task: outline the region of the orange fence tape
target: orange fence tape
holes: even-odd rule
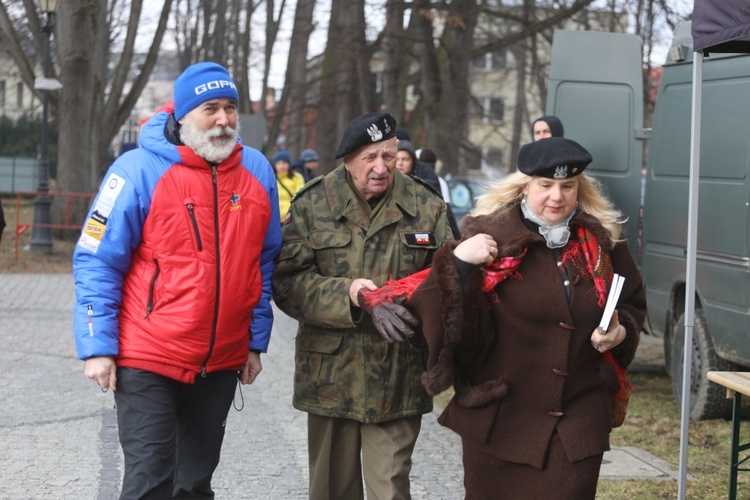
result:
[[[43,192],[41,191],[20,191],[16,193],[16,225],[14,247],[14,258],[16,265],[18,262],[18,256],[19,240],[21,235],[28,230],[34,227],[39,227],[62,230],[71,230],[80,231],[82,226],[81,220],[74,223],[71,220],[71,205],[73,199],[86,198],[93,199],[97,193],[64,192],[54,191]],[[60,224],[28,223],[20,223],[21,202],[22,198],[27,198],[32,196],[47,196],[51,198],[59,198],[63,197],[66,198],[64,223]]]

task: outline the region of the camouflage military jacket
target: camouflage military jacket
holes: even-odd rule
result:
[[[348,288],[356,278],[369,278],[380,286],[390,278],[399,279],[429,266],[434,253],[451,235],[446,215],[446,207],[441,198],[425,185],[394,170],[394,184],[376,215],[371,220],[347,182],[345,168],[341,166],[328,175],[313,181],[300,191],[291,204],[290,218],[283,227],[283,243],[273,279],[274,299],[280,309],[299,321],[295,358],[294,407],[313,414],[354,419],[362,422],[375,423],[427,413],[432,410],[432,402],[419,380],[426,367],[426,344],[420,331],[407,342],[388,344],[376,331],[368,314],[351,304]]]

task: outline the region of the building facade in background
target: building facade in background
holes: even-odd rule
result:
[[[42,112],[42,104],[40,99],[37,99],[32,89],[28,87],[22,79],[18,68],[13,60],[0,43],[0,116],[4,116],[14,121],[25,115],[31,118],[41,118]],[[41,70],[37,71],[41,74]]]

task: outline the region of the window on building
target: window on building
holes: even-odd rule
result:
[[[504,102],[502,98],[485,97],[479,100],[482,104],[483,120],[485,123],[490,122],[504,122]]]
[[[373,74],[375,91],[377,94],[381,94],[383,91],[383,82],[384,76],[382,72],[377,72]]]
[[[478,70],[487,71],[502,69],[506,67],[506,52],[505,48],[500,50],[494,51],[484,54],[484,55],[473,60],[473,64]]]
[[[16,106],[19,110],[23,108],[23,89],[24,85],[23,82],[19,82],[18,84],[17,82],[17,93]]]
[[[6,95],[6,81],[4,80],[0,80],[0,109],[5,109]]]
[[[494,51],[489,54],[488,55],[490,59],[491,69],[502,69],[506,67],[506,50],[504,49],[502,50]]]
[[[505,167],[503,159],[503,150],[498,148],[488,148],[485,152],[485,158],[486,166],[490,168],[498,169],[499,170]]]

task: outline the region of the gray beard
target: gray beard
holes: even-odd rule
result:
[[[195,151],[195,153],[208,161],[214,163],[220,163],[230,156],[233,151],[239,135],[240,125],[239,120],[234,129],[229,126],[217,127],[204,131],[199,129],[189,115],[183,120],[180,132],[180,137],[183,143]],[[224,138],[219,141],[210,140],[215,137],[225,136],[229,136]]]

